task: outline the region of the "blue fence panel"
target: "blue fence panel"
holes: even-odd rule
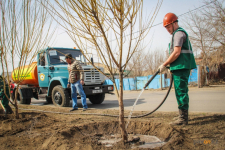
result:
[[[144,86],[147,82],[152,76],[153,75],[148,75],[150,76],[145,76],[133,78],[127,78],[123,79],[123,89],[126,90],[139,90],[143,89]],[[153,80],[148,86],[147,89],[156,89],[160,88],[160,75],[157,75]],[[198,81],[198,69],[193,69],[191,72],[188,83],[194,82],[197,83]],[[170,79],[164,79],[164,75],[162,75],[162,86],[164,87],[168,87],[170,83]],[[105,80],[105,83],[103,84],[109,85],[113,85],[112,81],[110,80]],[[119,79],[117,79],[115,80],[117,88],[118,90],[119,88]]]
[[[187,82],[191,83],[189,82],[193,82],[197,83],[198,81],[198,73],[197,69],[193,69],[190,74],[189,79],[189,81]]]
[[[124,80],[123,78],[123,90],[130,90],[130,87],[129,78],[125,78]]]
[[[119,86],[120,82],[119,84],[120,80],[119,79],[115,79],[115,81],[118,91],[120,89]]]
[[[136,80],[133,78],[128,78],[129,80],[130,90],[136,90]]]
[[[107,79],[107,81],[106,79],[103,85],[113,85],[113,82],[111,80]]]
[[[156,89],[160,88],[160,75],[157,75],[148,86],[148,89]],[[162,81],[163,83],[162,83],[164,87],[164,77],[165,76],[161,76],[163,77]],[[148,78],[148,80],[153,76],[151,75],[149,75]]]
[[[140,77],[136,77],[136,82],[137,80],[136,84],[137,82],[137,90],[139,90],[143,89],[144,86],[148,80],[147,76],[144,76]]]

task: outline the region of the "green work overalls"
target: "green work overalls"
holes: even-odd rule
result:
[[[173,34],[172,36],[172,40],[171,42],[173,42],[174,36],[176,32],[181,31],[185,33],[186,35],[186,40],[183,44],[181,48],[181,52],[179,56],[175,61],[170,64],[170,70],[172,73],[174,80],[174,84],[176,99],[177,97],[178,108],[184,110],[188,110],[189,106],[188,86],[188,81],[191,69],[197,68],[196,67],[196,65],[194,57],[192,50],[192,48],[187,32],[183,29],[179,27]],[[169,54],[170,52],[170,47],[171,43],[169,45]]]
[[[6,93],[8,97],[9,98],[10,98],[10,94],[8,84],[5,84],[5,88],[6,92],[4,92],[4,84],[2,76],[0,76],[0,97],[2,98],[1,102],[4,108],[7,109],[8,108],[8,104],[9,102],[5,94]]]

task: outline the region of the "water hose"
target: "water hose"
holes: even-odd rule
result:
[[[153,113],[160,108],[163,103],[164,103],[168,96],[172,87],[173,80],[173,76],[171,75],[169,88],[165,96],[159,105],[153,110],[145,114],[136,116],[132,116],[131,118],[138,118],[143,117],[149,115]],[[159,72],[158,70],[145,85],[144,89],[145,88],[146,88],[155,77]]]
[[[96,113],[68,113],[58,112],[50,111],[46,111],[35,109],[26,109],[18,108],[21,110],[36,111],[42,112],[45,113],[53,113],[58,114],[73,115],[91,115],[104,116],[115,117],[119,117],[119,115],[102,114]],[[153,113],[158,109],[161,107],[161,106],[165,101],[169,94],[172,87],[173,79],[172,75],[171,74],[170,83],[170,84],[167,92],[161,103],[157,106],[154,110],[144,114],[143,115],[131,116],[131,118],[140,118],[146,116],[147,116]],[[143,89],[145,89],[151,82],[159,72],[158,70],[148,81],[145,85]],[[130,116],[124,116],[124,118],[128,118]]]

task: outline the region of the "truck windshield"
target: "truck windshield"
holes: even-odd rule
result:
[[[68,53],[72,54],[72,58],[77,60],[82,61],[80,62],[84,64],[86,63],[85,59],[83,55],[80,51],[76,50],[62,49],[51,49],[53,50],[49,50],[48,55],[49,53],[50,63],[51,64],[66,64],[65,55]]]

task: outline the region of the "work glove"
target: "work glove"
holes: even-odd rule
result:
[[[158,71],[161,73],[166,70],[166,68],[163,64],[159,66]]]

